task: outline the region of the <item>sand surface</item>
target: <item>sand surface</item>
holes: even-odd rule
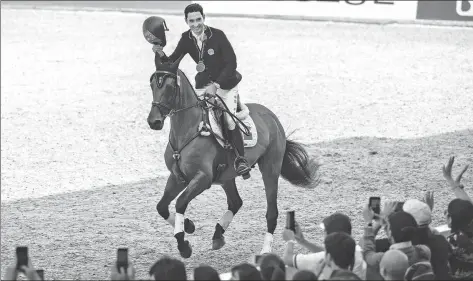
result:
[[[36,267],[45,269],[47,279],[107,279],[117,246],[127,245],[138,272],[138,278],[145,278],[149,266],[162,254],[178,255],[170,227],[157,214],[155,206],[163,191],[167,174],[162,158],[169,130],[169,124],[160,132],[150,130],[146,122],[151,100],[148,79],[153,70],[153,52],[141,33],[141,24],[147,16],[114,12],[71,12],[1,9],[1,237],[2,277],[6,266],[14,261],[14,246],[27,244]],[[453,195],[446,190],[440,169],[451,154],[457,156],[456,170],[473,160],[473,29],[392,25],[385,26],[268,20],[208,19],[208,24],[224,30],[238,55],[238,69],[243,75],[240,91],[244,100],[262,103],[274,111],[288,130],[298,129],[295,138],[309,145],[310,152],[325,163],[321,170],[324,181],[316,190],[306,190],[292,186],[281,179],[279,201],[280,214],[274,249],[277,254],[283,251],[281,233],[285,218],[283,210],[295,207],[297,216],[310,238],[320,240],[323,234],[317,227],[323,217],[336,210],[352,215],[356,238],[361,232],[361,207],[369,196],[382,195],[383,201],[419,197],[423,190],[436,190],[435,224],[444,224],[442,212]],[[194,248],[194,255],[186,262],[190,268],[201,263],[211,264],[222,272],[260,250],[266,226],[265,218],[266,206],[262,181],[257,170],[249,181],[237,181],[244,204],[227,233],[227,244],[221,251],[210,251],[213,227],[227,207],[223,190],[215,186],[190,203],[187,214],[196,223],[197,233],[187,236]],[[169,53],[186,27],[180,16],[165,16],[170,30],[165,51]],[[180,66],[192,78],[195,73],[193,62],[187,57]],[[465,185],[472,187],[472,171],[464,175]]]

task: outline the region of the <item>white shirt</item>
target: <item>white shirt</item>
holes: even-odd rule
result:
[[[205,26],[203,31],[200,35],[196,35],[192,30],[191,32],[194,38],[196,38],[196,39],[199,49],[202,49],[203,39],[203,37],[205,33],[206,28]]]
[[[306,270],[311,271],[316,274],[321,274],[318,276],[318,280],[328,280],[332,272],[329,268],[322,268],[324,263],[325,255],[325,251],[320,252],[307,254],[296,254],[294,257],[294,267],[300,270]],[[356,245],[355,252],[355,261],[353,271],[360,279],[365,280],[366,278],[366,271],[367,265],[363,258],[362,248],[358,245]],[[321,269],[323,271],[320,273]]]

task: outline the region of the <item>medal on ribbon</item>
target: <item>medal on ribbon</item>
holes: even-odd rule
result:
[[[204,49],[205,49],[206,38],[205,33],[203,37],[204,39],[202,43],[202,48],[200,49],[197,43],[197,41],[194,37],[194,41],[198,51],[199,51],[199,61],[196,66],[196,69],[198,73],[205,71],[206,67],[203,60]]]
[[[203,72],[205,69],[205,63],[204,65],[203,61],[199,61],[197,65],[196,66],[196,70],[199,72]]]

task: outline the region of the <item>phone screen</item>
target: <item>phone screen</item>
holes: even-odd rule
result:
[[[291,230],[294,231],[295,231],[295,211],[287,211],[287,217],[286,224],[286,228]]]
[[[41,279],[42,280],[44,280],[44,270],[40,269],[35,271],[37,272],[37,273]]]
[[[126,271],[128,267],[128,249],[126,248],[119,248],[117,251],[117,267],[120,271],[120,267],[123,267],[125,270]]]
[[[28,248],[26,247],[18,247],[16,248],[17,262],[17,269],[20,270],[22,266],[28,266]]]
[[[379,215],[380,213],[380,208],[381,198],[379,197],[370,197],[369,202],[370,207],[373,211],[374,213]]]
[[[255,255],[255,259],[254,262],[255,264],[259,264],[260,261],[262,257],[262,255]]]

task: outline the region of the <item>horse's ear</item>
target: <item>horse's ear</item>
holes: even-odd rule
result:
[[[160,56],[158,52],[156,52],[155,55],[155,65],[157,71],[158,69],[158,67],[162,64]]]
[[[176,61],[172,63],[171,68],[172,69],[177,71],[178,68],[180,63],[184,56],[185,55],[181,55]]]

